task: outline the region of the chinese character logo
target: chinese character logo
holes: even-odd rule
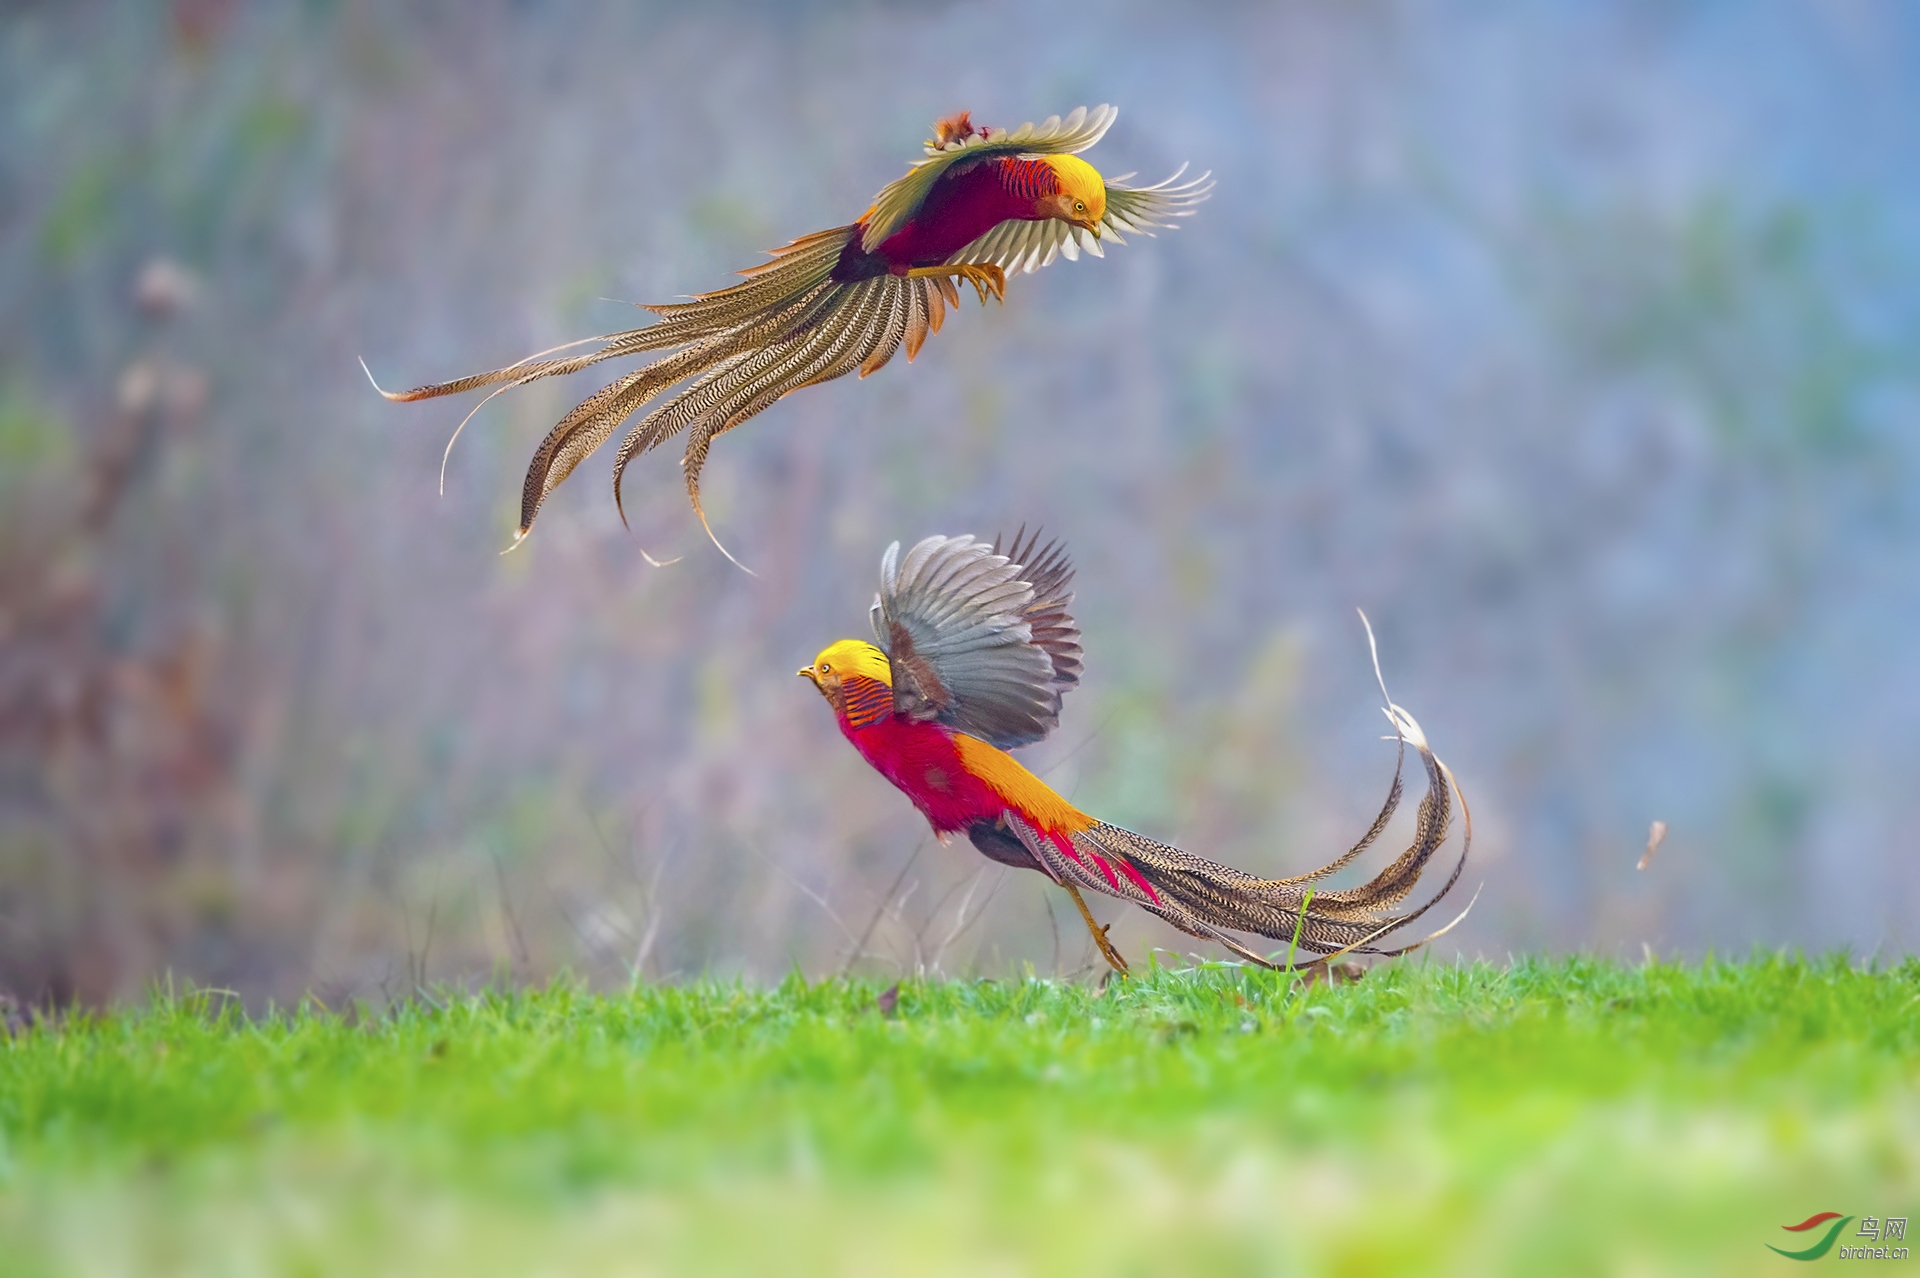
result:
[[[1812,1261],[1824,1257],[1832,1248],[1841,1231],[1854,1218],[1850,1216],[1843,1217],[1837,1212],[1827,1211],[1818,1213],[1797,1224],[1782,1226],[1786,1231],[1798,1233],[1812,1230],[1831,1221],[1831,1225],[1817,1242],[1802,1250],[1788,1250],[1768,1245],[1770,1249],[1787,1258],[1802,1261]]]
[[[1863,1215],[1854,1237],[1871,1240],[1868,1244],[1841,1245],[1838,1254],[1839,1259],[1909,1259],[1907,1247],[1885,1245],[1904,1242],[1909,1218]],[[1843,1229],[1856,1218],[1828,1210],[1814,1215],[1800,1223],[1781,1227],[1788,1232],[1805,1233],[1826,1227],[1818,1241],[1801,1250],[1789,1250],[1769,1245],[1769,1249],[1786,1258],[1802,1261],[1818,1260],[1830,1254]]]

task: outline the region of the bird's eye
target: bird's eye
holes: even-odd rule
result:
[[[820,673],[825,674],[831,673],[832,668],[829,663],[821,662],[818,668]]]
[[[1083,201],[1075,201],[1074,210],[1077,213],[1083,213],[1087,210]]]

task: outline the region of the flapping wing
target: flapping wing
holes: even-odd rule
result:
[[[1122,185],[1132,173],[1106,181],[1107,208],[1102,223],[1105,239],[1124,244],[1120,232],[1138,232],[1152,236],[1154,229],[1177,229],[1176,219],[1192,216],[1196,206],[1209,198],[1214,185],[1209,172],[1181,182],[1187,167],[1183,164],[1173,175],[1152,186],[1136,188]]]
[[[1083,668],[1083,652],[1077,623],[1069,611],[1074,595],[1070,588],[1074,571],[1063,544],[1056,540],[1040,547],[1037,532],[1028,537],[1024,526],[1004,550],[999,536],[994,540],[993,553],[1006,555],[1017,567],[1018,573],[1033,587],[1034,599],[1021,613],[1032,631],[1032,642],[1048,655],[1053,667],[1053,719],[1057,719],[1064,693],[1079,682]]]
[[[863,220],[865,229],[861,247],[870,252],[901,226],[925,198],[938,178],[957,161],[998,154],[1075,154],[1096,145],[1118,116],[1117,108],[1103,104],[1090,110],[1080,106],[1063,118],[1054,116],[1037,125],[1029,122],[1012,131],[982,128],[942,144],[930,140],[925,158],[913,162],[907,174],[881,190]]]
[[[1045,548],[1031,572],[989,544],[964,536],[928,537],[901,556],[899,543],[891,544],[882,560],[881,588],[870,613],[874,631],[893,668],[895,710],[917,720],[936,720],[1005,750],[1043,739],[1057,723],[1064,691],[1079,680],[1081,652],[1076,628],[1067,610],[1071,569],[1058,545]]]
[[[1156,229],[1177,229],[1176,219],[1191,216],[1196,206],[1208,199],[1214,184],[1209,173],[1181,182],[1184,166],[1169,178],[1151,187],[1134,188],[1107,181],[1107,210],[1101,222],[1103,232],[1100,238],[1058,219],[1004,221],[958,251],[950,262],[997,265],[1009,274],[1028,273],[1050,264],[1058,255],[1076,261],[1081,251],[1103,258],[1104,243],[1125,244],[1122,231],[1152,235]]]

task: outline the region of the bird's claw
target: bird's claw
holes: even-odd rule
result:
[[[915,268],[908,272],[909,276],[950,279],[957,278],[973,286],[980,302],[984,306],[990,294],[996,300],[1004,304],[1006,278],[1004,269],[996,264],[986,263],[966,263],[947,266]],[[949,298],[957,305],[957,294],[949,294]]]
[[[964,276],[976,289],[980,303],[984,306],[989,293],[1003,305],[1006,281],[1004,270],[997,265],[985,264],[969,268]]]
[[[1061,885],[1065,888],[1074,902],[1099,950],[1112,969],[1123,977],[1129,975],[1130,970],[1126,961],[1112,944],[1107,935],[1112,924],[1101,925],[1096,922],[1079,891],[1071,881],[1062,881]]]

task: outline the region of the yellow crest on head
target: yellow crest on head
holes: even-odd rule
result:
[[[874,644],[860,640],[844,639],[830,645],[817,655],[813,669],[824,675],[843,677],[859,675],[891,686],[891,667],[886,655]]]
[[[1101,174],[1085,161],[1074,155],[1055,155],[1046,157],[1060,180],[1063,192],[1086,205],[1088,221],[1098,222],[1104,217],[1106,206],[1106,186]]]

